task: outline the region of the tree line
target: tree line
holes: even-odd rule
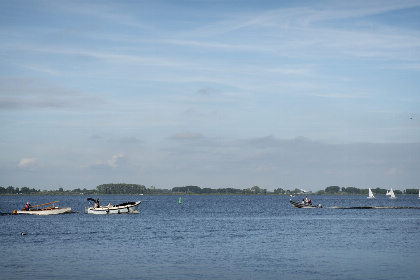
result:
[[[147,188],[146,186],[137,184],[117,183],[110,183],[108,184],[102,184],[96,187],[96,189],[77,188],[72,190],[65,190],[61,187],[56,190],[43,190],[26,187],[16,188],[9,186],[5,188],[0,186],[0,194],[37,194],[41,195],[56,194],[85,194],[89,195],[112,194],[198,194],[244,194],[248,195],[257,194],[266,194],[289,195],[303,194],[303,190],[296,188],[292,190],[280,188],[278,188],[271,192],[258,186],[254,186],[250,188],[241,189],[233,188],[202,188],[198,186],[192,186],[174,187],[171,189],[158,189],[153,186]],[[314,193],[308,192],[311,194],[340,194],[363,195],[368,194],[368,189],[362,189],[354,187],[348,187],[330,186]],[[418,194],[419,189],[405,189],[404,191],[394,190],[395,194]],[[374,194],[385,195],[388,190],[381,188],[372,189]]]
[[[353,194],[355,195],[360,194],[364,194],[362,195],[368,194],[368,189],[361,189],[353,187],[344,187],[334,186],[330,186],[325,189],[326,190],[320,191],[318,191],[317,194]],[[410,195],[411,194],[417,194],[419,193],[419,189],[406,189],[402,191],[400,190],[394,190],[394,193],[399,195],[404,194]],[[382,195],[386,195],[387,191],[390,189],[386,189],[377,187],[378,188],[371,188],[372,192],[375,194]]]

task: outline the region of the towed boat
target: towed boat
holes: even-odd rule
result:
[[[300,202],[292,201],[294,200],[290,199],[290,203],[295,207],[300,208],[322,208],[322,205],[321,204],[315,205],[305,203],[304,201]]]
[[[55,202],[51,202],[28,207],[27,209],[23,208],[19,210],[15,210],[14,209],[13,214],[24,214],[43,215],[54,215],[59,214],[70,213],[71,211],[71,207],[56,207],[55,204],[56,203],[60,201],[53,201]],[[46,206],[47,207],[39,208],[42,206]]]
[[[85,208],[85,213],[90,214],[113,214],[134,213],[139,213],[138,209],[140,204],[141,204],[141,201],[133,202],[127,202],[116,205],[112,205],[110,204],[107,206],[99,206],[95,200],[90,198],[86,200],[95,201],[96,206],[95,204],[93,207],[89,207]]]

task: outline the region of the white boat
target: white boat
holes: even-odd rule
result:
[[[127,202],[116,205],[100,206],[94,205],[93,207],[89,207],[85,208],[85,213],[90,214],[113,214],[134,213],[139,213],[138,209],[141,202],[142,201],[139,201],[135,202]],[[95,201],[95,200],[87,198],[89,199],[87,200]]]
[[[390,199],[396,199],[396,197],[392,189],[392,187],[390,191],[386,191],[388,192],[385,194],[390,196]]]
[[[418,199],[420,199],[420,188],[419,191],[419,195]]]
[[[53,201],[55,202],[51,202],[33,206],[29,206],[27,209],[23,208],[20,210],[16,210],[12,212],[15,214],[23,214],[42,215],[54,215],[59,214],[70,213],[71,211],[71,207],[56,207],[55,204],[56,203],[60,201]],[[38,207],[45,206],[47,205],[51,205],[43,208]]]
[[[375,197],[373,194],[373,193],[369,187],[369,196],[366,198],[370,199],[374,199]]]

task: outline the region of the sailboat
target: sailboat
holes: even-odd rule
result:
[[[374,199],[375,198],[373,194],[373,193],[369,187],[369,196],[366,198],[370,199]]]
[[[418,199],[420,199],[420,188],[419,191],[419,195]]]
[[[396,199],[396,197],[392,189],[392,187],[390,191],[386,191],[388,192],[385,194],[390,196],[390,199]]]

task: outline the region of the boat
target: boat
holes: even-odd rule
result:
[[[292,201],[294,200],[290,199],[290,204],[291,202],[292,206],[299,208],[322,208],[322,205],[321,204],[315,205],[305,203],[304,201],[300,202]]]
[[[392,187],[390,191],[386,191],[388,192],[385,194],[390,196],[390,199],[396,199],[396,197],[392,189]]]
[[[59,214],[70,213],[71,211],[71,207],[58,207],[54,205],[60,201],[58,201],[53,201],[55,202],[51,202],[37,205],[33,206],[28,206],[31,204],[27,203],[28,207],[27,209],[23,208],[19,210],[15,210],[14,209],[13,214],[23,214],[44,215],[54,215]],[[46,207],[41,207],[44,206]]]
[[[419,195],[418,199],[420,199],[420,188],[419,191]]]
[[[371,199],[375,199],[375,195],[374,197],[373,193],[369,187],[369,196],[366,198]]]
[[[106,206],[99,206],[98,201],[91,198],[86,199],[89,201],[94,201],[96,205],[95,205],[91,207],[86,207],[85,209],[85,213],[90,214],[113,214],[134,213],[139,213],[138,209],[140,204],[141,204],[141,201],[133,202],[126,202],[116,205],[112,205],[110,204]]]

